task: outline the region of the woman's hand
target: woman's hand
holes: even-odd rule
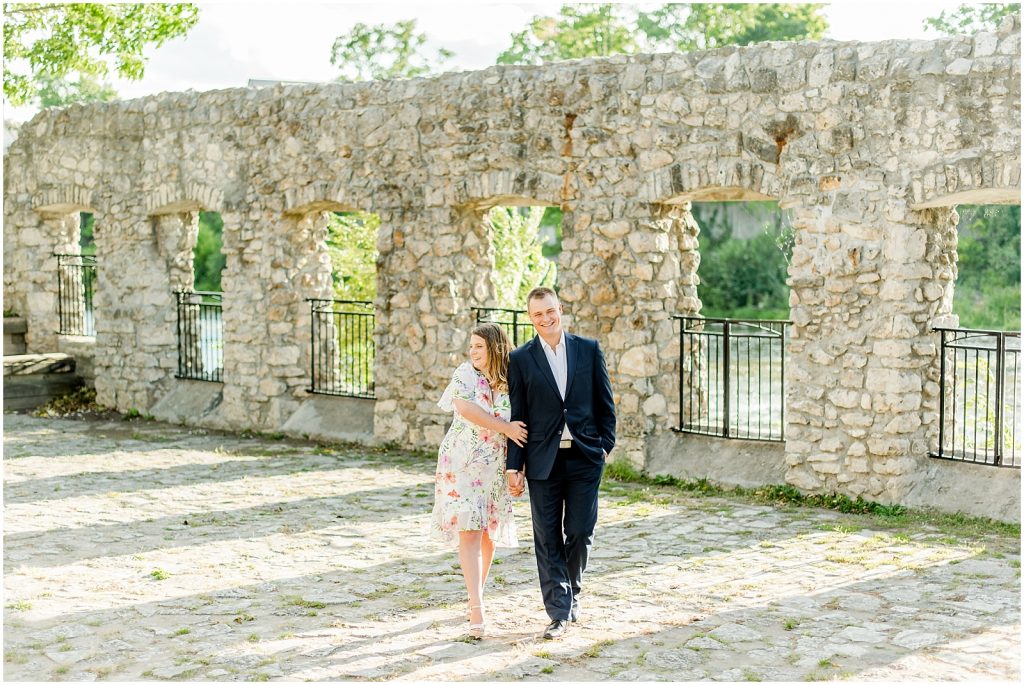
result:
[[[525,442],[527,438],[526,424],[521,421],[514,421],[507,423],[504,433],[507,437],[521,447],[525,446]]]

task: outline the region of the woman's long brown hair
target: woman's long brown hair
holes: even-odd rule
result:
[[[509,358],[512,347],[508,337],[501,327],[493,323],[484,323],[473,329],[471,334],[479,337],[485,341],[488,356],[487,367],[484,372],[493,391],[502,392],[508,392],[508,370]]]

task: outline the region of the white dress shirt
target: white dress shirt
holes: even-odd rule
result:
[[[555,379],[560,396],[564,402],[566,393],[568,371],[567,354],[564,329],[559,340],[553,348],[540,338],[541,345]],[[568,427],[564,425],[561,440],[573,439]]]

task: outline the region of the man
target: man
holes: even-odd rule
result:
[[[544,606],[551,621],[543,633],[546,640],[562,637],[570,622],[579,619],[579,596],[597,519],[598,489],[606,458],[614,446],[616,421],[612,393],[604,358],[597,341],[564,333],[561,321],[562,307],[554,290],[536,287],[527,295],[527,310],[537,336],[511,353],[508,374],[512,421],[524,421],[529,435],[523,448],[510,441],[506,466],[510,492],[514,496],[522,495],[525,478],[529,484],[536,557]]]

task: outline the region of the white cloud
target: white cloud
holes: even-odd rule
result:
[[[828,38],[845,41],[878,41],[894,39],[933,39],[941,36],[935,32],[925,32],[923,25],[925,17],[938,16],[942,10],[954,10],[962,3],[956,2],[876,2],[838,2],[829,4],[824,11],[829,23]]]

